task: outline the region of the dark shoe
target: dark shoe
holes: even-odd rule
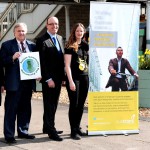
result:
[[[57,134],[49,134],[49,138],[55,141],[62,141],[63,139]]]
[[[43,130],[43,134],[48,134],[48,131],[44,129]],[[64,132],[60,130],[61,131],[56,131],[57,134],[62,134]]]
[[[56,130],[57,134],[62,134],[64,132],[60,130],[61,131],[57,131]]]
[[[81,136],[87,136],[87,133],[83,132],[82,129],[79,129],[76,131],[78,135],[79,134]]]
[[[82,138],[77,134],[71,134],[71,138],[75,140],[80,140]]]
[[[7,144],[13,144],[18,142],[14,139],[16,138],[7,138],[9,139],[5,139]]]
[[[18,134],[18,138],[33,139],[36,137],[34,135],[26,134]]]

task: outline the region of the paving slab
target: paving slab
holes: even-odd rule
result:
[[[63,134],[61,134],[61,137],[65,139],[61,142],[52,141],[52,140],[48,138],[47,134],[43,134],[42,132],[43,114],[43,104],[42,100],[38,100],[34,99],[32,101],[32,114],[30,126],[29,131],[29,133],[35,135],[36,137],[34,140],[20,139],[17,138],[17,133],[15,134],[16,136],[17,143],[12,145],[9,145],[5,143],[3,133],[3,129],[4,107],[4,103],[0,108],[0,150],[150,150],[150,120],[146,118],[140,118],[139,122],[140,126],[140,130],[139,134],[131,134],[127,136],[123,135],[108,135],[107,137],[101,136],[89,136],[85,137],[80,140],[72,140],[70,137],[70,130],[68,116],[68,105],[66,104],[59,104],[58,109],[56,115],[56,128],[59,130],[63,130]],[[87,108],[84,112],[82,122],[82,127],[85,132],[87,130],[88,118],[88,113]],[[4,100],[4,96],[3,94],[3,98]]]

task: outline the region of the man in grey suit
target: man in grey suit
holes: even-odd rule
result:
[[[123,76],[118,73],[125,73],[125,69],[127,69],[130,73],[132,75],[136,76],[136,78],[138,78],[138,74],[134,71],[130,64],[128,60],[124,58],[122,58],[123,52],[123,51],[122,47],[118,47],[116,50],[116,52],[117,58],[111,59],[109,62],[109,64],[108,69],[111,75],[106,86],[107,89],[110,86],[112,86],[112,91],[119,91],[121,89],[122,91],[126,91],[128,90],[127,88],[127,84],[125,80],[126,78],[126,76]]]
[[[14,34],[15,38],[2,43],[1,52],[1,56],[2,60],[5,70],[5,87],[6,91],[5,104],[4,128],[4,134],[6,142],[10,144],[11,143],[16,143],[16,141],[14,137],[15,131],[15,121],[17,117],[17,127],[18,137],[20,138],[33,139],[36,137],[35,136],[28,134],[29,125],[31,116],[31,101],[32,91],[35,87],[35,80],[20,80],[20,74],[19,59],[20,55],[24,52],[30,52],[35,51],[35,45],[33,42],[26,40],[27,27],[25,23],[17,23],[14,27]]]
[[[62,82],[64,78],[64,59],[63,54],[64,50],[62,37],[61,36],[57,34],[57,32],[59,28],[59,23],[58,18],[54,17],[49,17],[46,22],[47,32],[41,37],[37,39],[36,46],[37,46],[36,50],[38,50],[40,54],[41,70],[42,78],[41,83],[42,81],[42,85],[43,101],[44,105],[43,126],[43,133],[47,133],[50,139],[57,141],[61,141],[63,140],[58,134],[62,133],[62,131],[57,131],[55,127],[55,115],[57,108],[58,103],[61,89]]]

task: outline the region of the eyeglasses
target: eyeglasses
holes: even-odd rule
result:
[[[54,25],[57,26],[60,24],[56,23],[50,23],[47,25],[54,26]]]

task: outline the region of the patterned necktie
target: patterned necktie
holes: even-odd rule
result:
[[[25,47],[23,42],[20,42],[22,51],[24,54],[26,52]]]

